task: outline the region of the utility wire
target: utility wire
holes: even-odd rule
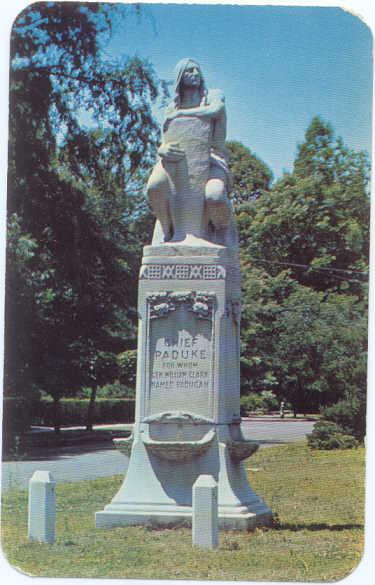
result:
[[[288,262],[276,261],[272,261],[260,258],[250,256],[250,260],[257,262],[261,262],[269,264],[273,264],[282,265],[299,268],[308,269],[314,271],[320,272],[320,271],[332,273],[333,272],[340,272],[348,274],[356,274],[366,276],[368,276],[368,272],[362,272],[354,270],[350,270],[339,268],[332,267],[328,268],[323,267],[317,268],[312,267],[314,266]],[[339,275],[335,275],[336,278],[340,278]],[[353,280],[353,282],[360,282],[362,281],[357,281]]]

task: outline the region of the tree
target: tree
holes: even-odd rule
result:
[[[275,275],[286,268],[290,268],[292,277],[302,284],[321,291],[334,290],[364,297],[366,292],[363,286],[367,279],[369,236],[369,199],[367,191],[368,175],[368,162],[365,153],[356,153],[344,147],[340,139],[335,140],[330,127],[315,117],[306,134],[306,141],[300,146],[293,173],[286,175],[277,182],[270,193],[266,193],[253,205],[242,206],[239,215],[239,224],[247,255]]]
[[[24,10],[16,20],[12,33],[11,50],[10,128],[8,222],[8,254],[6,292],[6,315],[5,392],[14,395],[28,395],[37,387],[53,395],[57,405],[62,395],[76,390],[83,385],[97,386],[107,381],[116,370],[115,354],[123,348],[129,335],[134,335],[135,305],[134,277],[135,271],[134,255],[139,249],[139,240],[130,228],[137,190],[155,155],[159,132],[151,113],[151,103],[157,98],[160,85],[150,65],[135,57],[116,64],[105,62],[101,57],[101,47],[111,28],[115,10],[121,16],[121,7],[88,3],[37,3]],[[85,128],[82,122],[84,110],[90,117],[90,128]]]
[[[295,289],[295,283],[286,271],[280,273],[274,277],[270,275],[263,269],[242,258],[241,266],[242,292],[241,346],[241,390],[242,394],[259,393],[265,390],[275,390],[278,385],[278,380],[275,373],[274,362],[274,348],[275,320],[282,307],[283,300]]]
[[[229,163],[230,169],[233,175],[233,187],[231,193],[231,197],[236,208],[243,203],[249,201],[257,199],[263,191],[269,191],[272,178],[272,173],[270,169],[246,147],[238,141],[227,141],[226,146],[229,156]]]
[[[356,153],[346,148],[340,139],[335,139],[331,127],[315,118],[306,133],[306,140],[299,148],[294,170],[276,183],[270,192],[264,191],[259,199],[240,205],[238,216],[241,238],[241,254],[243,290],[242,349],[241,367],[243,392],[270,389],[291,402],[296,412],[304,409],[334,403],[342,398],[365,395],[366,351],[366,332],[369,201],[367,192],[368,162],[364,153]]]
[[[243,393],[272,390],[279,398],[292,404],[295,413],[317,410],[323,405],[332,404],[346,396],[353,396],[359,388],[365,389],[367,328],[366,311],[363,303],[359,303],[356,297],[335,293],[325,294],[299,284],[285,271],[274,276],[256,267],[248,267],[243,278],[243,286],[242,353],[241,368]]]
[[[365,384],[366,356],[366,315],[358,306],[357,299],[341,294],[333,293],[324,299],[323,294],[297,284],[296,290],[285,301],[275,320],[273,348],[275,377],[279,380],[279,391],[293,406],[295,412],[317,411],[321,405],[333,404],[342,398],[349,389]]]

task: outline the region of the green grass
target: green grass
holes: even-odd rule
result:
[[[191,531],[187,528],[154,530],[141,527],[123,527],[106,530],[94,528],[94,513],[110,501],[121,483],[122,477],[114,477],[57,486],[57,539],[54,545],[39,544],[27,541],[27,492],[14,490],[4,493],[2,506],[3,548],[9,562],[27,574],[52,577],[102,577],[155,579],[266,580],[329,581],[341,579],[356,567],[361,558],[363,545],[364,471],[364,449],[324,452],[309,450],[304,442],[263,449],[245,462],[252,486],[267,502],[279,519],[275,528],[259,529],[251,533],[220,532],[220,548],[212,552],[191,547]]]

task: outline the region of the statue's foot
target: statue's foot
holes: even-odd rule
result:
[[[224,247],[213,242],[203,238],[197,236],[193,234],[186,234],[185,238],[175,241],[173,237],[171,241],[165,243],[167,245],[180,246],[203,247]]]
[[[161,223],[158,218],[155,223],[152,241],[152,245],[157,245],[168,242],[172,239],[172,232],[170,228],[164,229]]]

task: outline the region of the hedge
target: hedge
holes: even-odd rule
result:
[[[3,400],[3,450],[4,452],[14,448],[22,438],[25,432],[29,430],[36,410],[36,404],[22,397],[10,397],[6,396]]]
[[[109,399],[101,398],[96,400],[95,405],[94,424],[119,423],[128,423],[134,421],[135,407],[135,399]],[[86,423],[89,399],[75,399],[66,398],[59,401],[61,426],[85,426]],[[43,399],[40,404],[40,409],[37,415],[34,415],[32,424],[43,426],[54,426],[54,405],[52,399]]]

